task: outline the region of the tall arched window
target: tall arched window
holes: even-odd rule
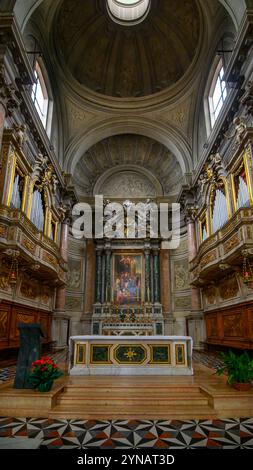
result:
[[[35,81],[32,90],[32,99],[34,103],[39,116],[42,122],[44,127],[46,128],[47,124],[48,108],[49,101],[47,88],[45,82],[41,69],[41,68],[38,62],[36,62],[35,71],[34,69]]]
[[[220,59],[214,73],[210,89],[208,98],[211,127],[213,127],[219,115],[224,103],[227,96],[227,88],[226,83],[224,77],[224,68],[222,60]]]

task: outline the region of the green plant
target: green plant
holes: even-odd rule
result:
[[[236,383],[250,383],[253,378],[253,358],[252,360],[247,352],[245,352],[241,355],[237,355],[231,351],[224,353],[222,352],[220,356],[224,364],[216,369],[216,375],[220,375],[227,371],[228,377],[228,384],[232,385]]]
[[[44,384],[53,383],[53,381],[63,375],[63,373],[56,365],[52,359],[48,355],[32,363],[32,367],[31,371],[29,375],[29,380],[34,386],[36,388],[42,389]]]

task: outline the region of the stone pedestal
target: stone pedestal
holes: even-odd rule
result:
[[[203,342],[206,336],[204,319],[202,313],[196,313],[195,315],[193,314],[188,318],[187,319],[187,334],[193,338],[193,341],[194,349],[200,350],[203,349]]]
[[[56,343],[56,349],[60,349],[64,348],[68,346],[69,322],[69,318],[66,315],[64,311],[60,312],[56,312],[54,315],[52,323],[52,338]]]
[[[44,335],[41,329],[40,324],[19,324],[18,328],[20,332],[20,346],[18,358],[16,374],[14,382],[14,388],[21,389],[32,389],[33,387],[28,381],[28,375],[30,371],[33,362],[39,359],[41,351],[41,339]]]

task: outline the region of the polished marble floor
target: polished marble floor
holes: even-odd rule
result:
[[[53,419],[34,417],[17,418],[13,417],[0,417],[0,449],[83,449],[99,448],[104,449],[139,449],[143,448],[166,449],[188,449],[201,448],[224,449],[253,449],[253,417],[246,418],[202,420],[98,420],[68,419]],[[194,352],[194,361],[213,369],[220,363],[220,359],[214,355],[209,355],[205,353]],[[0,370],[0,383],[13,380],[15,373],[15,365]],[[56,363],[64,369],[66,365],[67,351],[62,351],[52,355]]]
[[[253,418],[245,419],[206,420],[168,421],[159,420],[155,421],[145,420],[136,421],[130,420],[101,421],[79,420],[54,420],[38,418],[0,418],[0,448],[20,448],[75,449],[90,449],[94,448],[109,449],[153,448],[158,449],[189,449],[200,448],[223,449],[253,449]]]

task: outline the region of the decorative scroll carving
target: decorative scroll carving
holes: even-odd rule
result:
[[[83,310],[82,309],[82,299],[80,298],[71,297],[67,296],[66,299],[66,304],[65,306],[66,310],[79,311]]]
[[[237,280],[235,276],[232,277],[224,280],[219,283],[219,293],[222,300],[227,300],[236,297],[239,291],[239,286]]]
[[[43,260],[50,264],[51,265],[55,267],[58,266],[58,260],[52,255],[44,251],[43,254]]]
[[[32,254],[35,254],[36,248],[36,244],[34,243],[26,237],[24,236],[23,235],[22,242],[22,246],[24,246],[27,250],[28,251]]]
[[[233,237],[228,240],[224,243],[224,253],[227,253],[237,246],[240,242],[238,235],[234,235]]]
[[[0,227],[0,237],[3,238],[7,238],[8,231],[8,227],[4,225],[1,224]]]
[[[178,290],[184,290],[189,288],[189,279],[188,268],[188,264],[187,260],[186,260],[179,263],[179,262],[174,264],[174,271],[175,285],[175,289]]]
[[[191,297],[182,297],[178,298],[174,298],[176,299],[174,301],[175,309],[190,309],[191,307]]]
[[[208,264],[216,260],[217,259],[217,255],[216,250],[214,250],[210,252],[205,255],[202,259],[200,264],[202,268]]]

